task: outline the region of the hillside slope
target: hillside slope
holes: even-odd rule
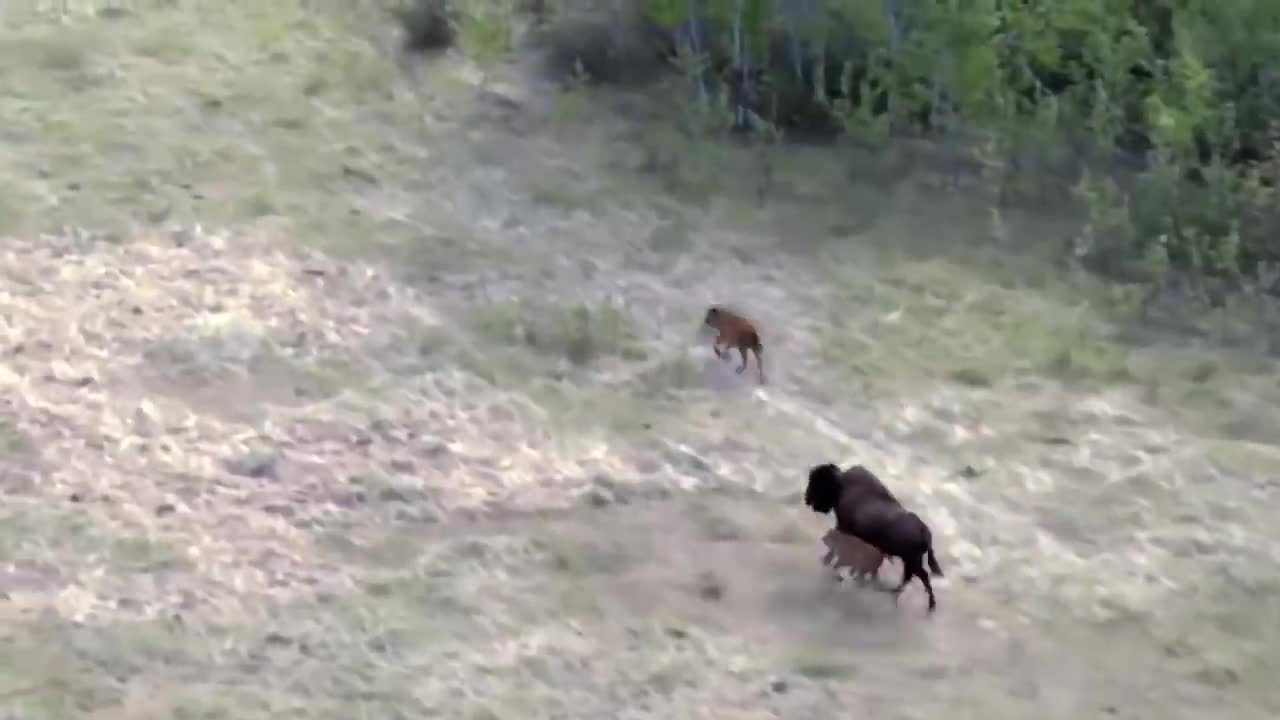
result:
[[[320,717],[827,718],[859,714],[1001,718],[1155,717],[1274,717],[1280,545],[1271,530],[1280,466],[1274,361],[1202,344],[1135,345],[1091,286],[1010,251],[998,236],[1049,231],[1027,220],[998,231],[970,197],[854,182],[836,153],[792,148],[779,161],[780,188],[761,206],[744,178],[755,157],[728,147],[694,146],[635,116],[636,98],[552,94],[520,70],[445,58],[404,75],[368,12],[307,15],[298,3],[233,3],[9,24],[0,43],[3,218],[0,299],[3,507],[0,708],[11,717]],[[918,587],[894,603],[870,587],[837,587],[817,565],[817,539],[829,524],[798,502],[806,469],[825,460],[870,465],[932,524],[945,571],[938,614],[926,620]],[[770,379],[763,387],[713,357],[696,324],[708,302],[734,303],[762,321]]]

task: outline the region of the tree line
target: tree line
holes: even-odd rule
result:
[[[1131,281],[1173,274],[1236,285],[1272,286],[1280,264],[1280,121],[1280,4],[1269,0],[934,0],[512,0],[511,9],[557,30],[544,35],[569,50],[579,70],[603,80],[625,77],[626,65],[646,66],[656,58],[690,76],[689,91],[726,108],[726,123],[741,133],[769,132],[794,141],[824,141],[840,137],[871,147],[886,147],[909,135],[978,151],[993,173],[1003,203],[1028,204],[1068,198],[1085,219],[1071,253],[1094,271]],[[441,8],[440,0],[417,0]]]

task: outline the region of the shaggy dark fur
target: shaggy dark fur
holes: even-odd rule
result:
[[[841,472],[836,465],[824,464],[811,468],[804,498],[807,505],[820,514],[835,512],[837,530],[857,538],[877,548],[886,555],[900,558],[904,565],[903,579],[894,591],[895,596],[901,593],[913,578],[919,578],[927,591],[930,611],[936,609],[936,600],[928,572],[941,577],[943,573],[934,553],[930,528],[914,513],[907,511],[877,477],[859,464]]]
[[[842,497],[850,501],[855,498],[860,501],[875,499],[887,501],[900,506],[901,504],[880,479],[863,466],[855,465],[842,472],[837,465],[828,463],[816,466],[811,469],[805,495],[805,502],[817,512],[824,514],[831,511]]]

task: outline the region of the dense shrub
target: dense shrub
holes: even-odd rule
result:
[[[649,80],[671,71],[669,33],[643,12],[640,3],[630,1],[623,3],[563,2],[543,10],[544,14],[536,38],[547,50],[547,59],[552,71],[563,76],[581,73],[590,81],[615,84],[630,84]]]
[[[413,52],[432,52],[447,48],[455,42],[456,34],[454,20],[451,16],[448,0],[411,0],[403,4],[393,6],[392,11],[402,27],[405,48]]]

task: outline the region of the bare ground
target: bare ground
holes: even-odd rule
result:
[[[0,106],[6,238],[0,246],[0,430],[5,519],[0,534],[0,710],[7,717],[275,717],[819,718],[866,714],[895,717],[1275,717],[1280,622],[1275,361],[1221,345],[1225,315],[1197,342],[1135,343],[1111,295],[1008,248],[1052,226],[989,215],[971,197],[843,182],[850,169],[829,152],[794,149],[776,159],[782,183],[763,207],[740,179],[757,159],[732,149],[694,148],[637,122],[625,96],[617,113],[451,57],[403,79],[363,10],[340,15],[231,3],[20,25],[5,31],[0,75],[14,91]],[[829,459],[871,465],[931,522],[945,571],[938,614],[927,619],[918,587],[894,602],[873,587],[839,586],[816,564],[826,526],[798,502],[806,467]],[[763,321],[770,377],[763,388],[713,358],[695,324],[709,301],[736,303]]]

